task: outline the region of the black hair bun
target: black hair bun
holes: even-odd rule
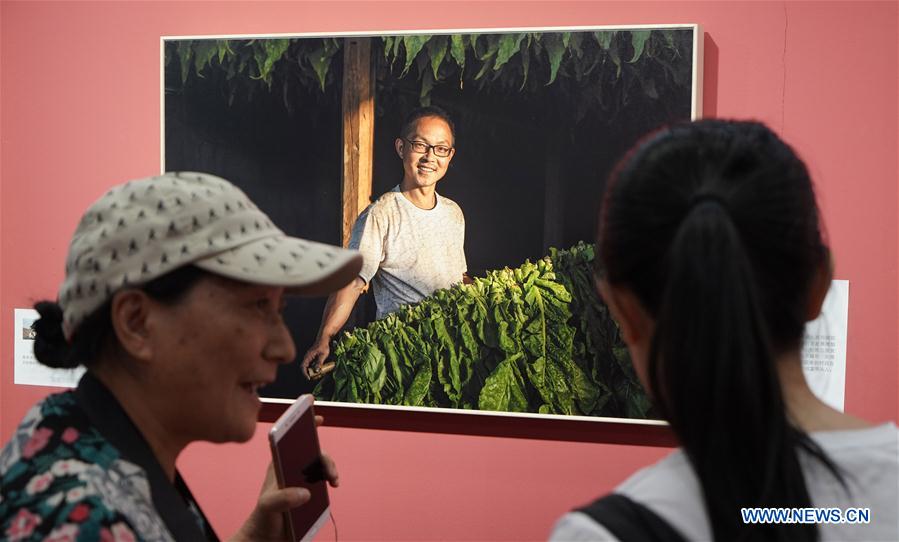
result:
[[[71,357],[71,348],[65,338],[62,327],[63,321],[63,312],[58,303],[50,301],[39,301],[34,307],[41,317],[32,325],[35,332],[34,355],[41,364],[53,368],[61,368],[68,369],[77,367],[80,363]]]

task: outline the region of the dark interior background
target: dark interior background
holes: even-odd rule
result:
[[[669,92],[660,100],[649,100],[636,93],[612,115],[590,110],[578,120],[577,103],[551,86],[539,94],[494,92],[448,81],[434,87],[431,102],[448,110],[456,122],[456,155],[437,191],[459,203],[466,217],[466,255],[471,276],[479,276],[490,270],[542,257],[550,245],[565,249],[580,240],[592,241],[605,178],[617,159],[642,135],[662,124],[690,118],[690,89]],[[212,73],[182,87],[177,62],[171,62],[166,68],[165,123],[165,170],[196,170],[219,175],[239,185],[287,234],[340,245],[342,146],[340,84],[303,91],[289,114],[278,92],[255,92],[251,99],[228,100],[221,74]],[[403,170],[392,146],[406,114],[418,104],[419,84],[413,78],[397,79],[382,65],[377,69],[373,199],[400,183]],[[299,359],[311,345],[320,323],[325,299],[297,298],[289,302],[285,317],[296,342]],[[293,397],[312,390],[295,363],[280,367],[277,382],[262,391],[265,397]],[[372,295],[365,295],[347,327],[363,324],[374,315]],[[555,188],[547,188],[547,178],[555,178]],[[342,70],[339,57],[331,70]]]

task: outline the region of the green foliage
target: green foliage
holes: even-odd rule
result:
[[[558,414],[646,417],[651,407],[634,374],[615,325],[604,306],[593,291],[591,280],[592,246],[581,243],[567,251],[555,250],[535,263],[526,262],[518,268],[493,271],[469,284],[438,291],[418,304],[402,308],[369,326],[343,334],[333,347],[336,370],[317,385],[318,398],[337,401]]]
[[[432,36],[420,35],[407,35],[402,37],[401,43],[402,43],[404,49],[405,63],[402,73],[400,75],[401,78],[405,76],[419,53],[423,48],[425,44],[431,40]]]
[[[521,33],[516,34],[502,34],[499,40],[497,58],[494,67],[494,71],[498,70],[510,60],[520,49],[520,44],[527,34]]]
[[[566,51],[566,49],[562,42],[561,36],[557,34],[549,34],[543,42],[543,44],[547,52],[550,66],[550,72],[549,81],[545,84],[550,85],[555,81],[559,68],[561,64],[562,58]]]
[[[558,98],[571,103],[583,103],[580,113],[586,108],[612,112],[626,104],[631,94],[638,91],[651,101],[660,98],[659,89],[672,85],[687,88],[691,81],[690,64],[682,60],[689,57],[692,45],[688,31],[656,30],[574,32],[519,32],[515,33],[387,36],[373,38],[373,54],[380,60],[378,77],[381,84],[411,78],[418,82],[419,103],[429,104],[433,89],[446,84],[474,85],[476,89],[502,93],[541,93],[542,89],[560,87],[555,91]],[[183,40],[166,42],[166,66],[176,60],[182,85],[191,85],[191,75],[203,77],[212,70],[227,72],[230,99],[243,94],[250,100],[257,87],[284,92],[285,106],[290,108],[289,85],[296,84],[326,92],[339,76],[334,63],[340,61],[343,40],[334,38],[297,38],[289,39],[216,40]]]
[[[221,79],[222,89],[227,95],[229,104],[239,97],[250,101],[258,90],[281,92],[286,110],[293,110],[296,92],[291,92],[291,86],[307,89],[317,89],[323,93],[334,80],[333,64],[342,48],[342,41],[334,38],[305,38],[301,39],[200,40],[187,40],[169,41],[165,43],[166,87],[167,92],[177,92],[193,83],[193,77],[204,78],[211,75]],[[169,76],[176,68],[180,81],[171,80]]]
[[[644,30],[642,31],[633,31],[631,34],[633,47],[634,51],[632,59],[628,62],[632,63],[636,63],[642,55],[644,51],[646,43],[650,37],[651,33],[652,32]]]
[[[327,79],[327,75],[330,68],[332,58],[340,49],[340,42],[335,39],[324,39],[319,46],[309,51],[304,52],[305,58],[313,70],[322,92],[324,92]]]

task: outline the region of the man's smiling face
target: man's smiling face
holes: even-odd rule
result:
[[[402,160],[404,173],[402,184],[402,189],[407,190],[432,186],[442,179],[454,155],[452,130],[446,121],[439,117],[433,116],[427,116],[419,119],[403,138],[397,138],[395,142],[396,151]],[[439,157],[434,154],[434,149],[429,147],[424,153],[414,151],[411,142],[420,142],[430,146],[445,146],[451,148],[449,156]]]

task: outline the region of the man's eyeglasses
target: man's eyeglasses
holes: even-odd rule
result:
[[[444,145],[430,145],[422,141],[415,141],[404,138],[402,138],[410,144],[413,152],[420,154],[426,154],[429,150],[433,150],[433,154],[438,157],[444,158],[449,156],[453,150],[452,147]]]

